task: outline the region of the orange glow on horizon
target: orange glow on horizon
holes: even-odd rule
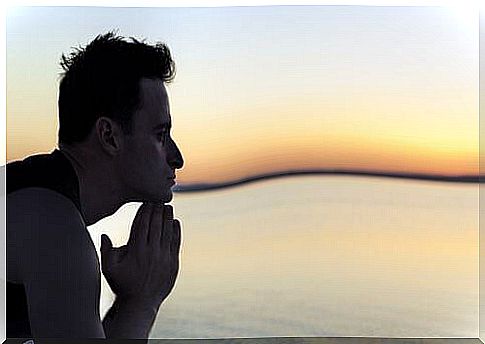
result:
[[[285,140],[267,136],[259,139],[239,139],[227,144],[214,141],[206,145],[206,149],[202,150],[181,144],[179,145],[185,160],[184,168],[176,173],[178,184],[228,182],[258,175],[298,170],[335,169],[390,173],[412,173],[450,176],[465,175],[478,175],[478,146],[476,151],[467,148],[447,147],[443,144],[425,146],[411,141],[383,139],[345,135],[321,138],[309,135],[305,136],[287,137]],[[50,145],[46,144],[41,150],[25,142],[16,142],[15,151],[7,145],[7,160],[12,161],[35,153],[48,152],[55,148],[55,139]],[[253,145],[244,145],[243,142],[253,142]]]
[[[264,151],[260,148],[233,156],[226,155],[217,157],[211,156],[205,159],[199,156],[192,159],[185,157],[186,164],[184,168],[177,173],[179,183],[216,182],[228,182],[257,175],[296,170],[336,169],[375,172],[428,174],[449,176],[464,175],[478,175],[478,153],[475,155],[463,153],[459,154],[428,151],[416,151],[409,147],[396,147],[386,148],[384,144],[379,147],[370,148],[366,147],[303,147],[295,147],[281,146],[265,147]]]

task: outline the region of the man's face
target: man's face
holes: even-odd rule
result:
[[[170,136],[171,120],[167,91],[161,79],[149,79],[143,78],[140,82],[140,108],[134,115],[132,121],[132,130],[130,134],[124,136],[121,169],[121,173],[127,197],[130,201],[170,202],[173,196],[171,189],[174,184],[175,170],[183,167],[183,158],[177,146]]]

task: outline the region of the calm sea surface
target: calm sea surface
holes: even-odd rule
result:
[[[478,337],[478,184],[445,183],[381,178],[342,176],[301,176],[268,180],[219,191],[185,194],[175,193],[173,203],[176,218],[182,221],[183,237],[180,272],[175,289],[162,306],[151,333],[151,338],[202,338],[292,336],[460,337]],[[121,208],[116,214],[88,228],[99,251],[101,233],[109,234],[115,247],[126,243],[133,217],[140,204],[131,203]],[[101,311],[103,317],[113,299],[113,294],[103,278]]]

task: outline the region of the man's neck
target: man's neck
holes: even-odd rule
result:
[[[104,164],[96,154],[86,149],[64,145],[59,145],[59,149],[70,162],[74,169],[78,178],[79,184],[79,192],[82,214],[87,226],[94,224],[103,218],[113,214],[125,203],[121,196],[121,190],[117,187],[116,180],[113,169],[109,164]]]

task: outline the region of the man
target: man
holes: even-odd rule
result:
[[[171,201],[176,169],[183,167],[182,154],[170,136],[171,120],[168,98],[165,86],[175,75],[174,63],[167,46],[161,43],[150,45],[132,38],[128,40],[109,32],[96,38],[85,47],[76,49],[68,56],[63,55],[61,63],[64,70],[59,89],[59,119],[58,148],[49,154],[34,155],[23,160],[7,164],[7,338],[147,338],[161,304],[173,288],[178,273],[181,230],[179,221],[173,218],[173,207],[163,204]],[[142,202],[133,222],[128,243],[115,249],[106,235],[102,235],[101,254],[102,271],[116,296],[114,303],[102,322],[99,313],[100,281],[99,259],[86,227],[115,212],[126,202]]]

